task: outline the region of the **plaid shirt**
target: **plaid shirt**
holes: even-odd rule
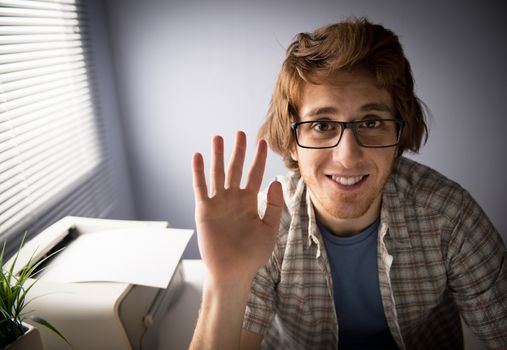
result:
[[[378,239],[378,263],[379,285],[386,318],[391,332],[400,349],[464,349],[460,315],[479,338],[490,348],[507,345],[507,254],[501,238],[481,208],[463,188],[431,169],[401,156],[397,161],[383,192]],[[331,273],[323,240],[317,228],[314,210],[306,186],[297,173],[277,179],[283,184],[285,205],[277,243],[270,259],[255,277],[246,309],[243,327],[264,337],[262,347],[269,349],[338,349],[338,321],[334,305]],[[261,195],[259,212],[263,212],[266,203]]]

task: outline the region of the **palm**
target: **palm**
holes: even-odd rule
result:
[[[272,252],[280,219],[282,198],[281,189],[278,183],[273,183],[268,192],[268,203],[265,216],[262,220],[257,213],[257,196],[261,183],[267,151],[265,143],[261,141],[244,190],[239,187],[244,158],[246,141],[243,133],[239,133],[226,178],[223,168],[223,145],[220,138],[214,138],[211,183],[211,196],[208,196],[206,183],[204,177],[202,157],[198,154],[194,158],[194,185],[196,200],[196,223],[200,249],[202,257],[212,277],[218,279],[252,278],[255,273],[267,260]]]

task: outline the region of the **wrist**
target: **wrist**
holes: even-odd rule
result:
[[[218,278],[208,275],[204,282],[203,291],[203,297],[204,295],[216,298],[222,297],[226,299],[231,297],[234,300],[246,299],[248,297],[253,279],[245,276],[237,277]]]
[[[199,313],[199,317],[190,349],[239,349],[243,320],[251,282],[243,281],[235,281],[232,279],[227,279],[217,280],[208,275],[204,282],[201,308]]]

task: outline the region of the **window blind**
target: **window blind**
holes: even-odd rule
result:
[[[111,184],[93,77],[85,7],[82,1],[64,0],[42,1],[14,0],[0,0],[0,241],[7,241],[8,250],[14,250],[25,232],[31,236],[65,215],[104,217],[115,203]]]

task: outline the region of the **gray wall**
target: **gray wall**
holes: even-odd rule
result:
[[[104,3],[100,1],[87,1],[89,24],[92,66],[96,84],[100,115],[103,123],[108,157],[110,162],[111,176],[113,188],[116,195],[116,201],[113,209],[107,218],[118,219],[136,219],[135,211],[127,160],[124,145],[122,121],[119,114],[115,84],[115,79],[110,48]]]
[[[429,142],[417,159],[437,169],[467,188],[482,206],[507,241],[507,217],[504,210],[507,187],[505,179],[507,146],[505,108],[505,83],[507,76],[505,40],[507,28],[504,24],[505,11],[500,1],[408,1],[402,0],[372,1],[205,0],[140,1],[132,0],[108,0],[107,7],[112,49],[118,75],[117,84],[121,102],[121,119],[125,124],[125,139],[129,157],[136,210],[139,219],[168,220],[175,227],[194,228],[190,159],[194,152],[201,151],[209,162],[209,141],[214,134],[222,134],[230,147],[236,129],[244,130],[252,142],[265,115],[273,86],[287,46],[296,33],[339,20],[351,15],[366,16],[389,27],[399,34],[414,71],[418,94],[434,114]],[[278,156],[271,153],[266,173],[267,181],[285,170]],[[194,241],[187,252],[186,257],[198,257],[197,247]],[[251,160],[252,146],[247,161]]]

